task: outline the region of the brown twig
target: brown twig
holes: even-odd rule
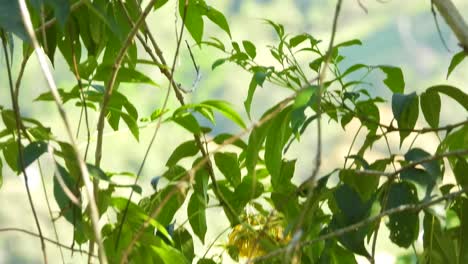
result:
[[[97,256],[91,254],[87,251],[78,249],[73,249],[72,247],[62,244],[59,242],[46,237],[43,237],[44,241],[46,241],[50,243],[60,247],[61,248],[67,249],[73,252],[81,253],[92,256],[92,257],[97,258]],[[30,236],[39,237],[40,237],[40,235],[30,231],[24,229],[18,228],[11,227],[7,228],[0,228],[0,232],[18,232],[30,235]]]

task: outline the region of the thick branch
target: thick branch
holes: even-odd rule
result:
[[[451,0],[432,0],[432,2],[437,8],[444,19],[456,36],[462,47],[467,51],[468,49],[468,26],[456,7],[454,5]]]

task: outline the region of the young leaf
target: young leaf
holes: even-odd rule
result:
[[[172,117],[172,120],[192,133],[197,135],[201,133],[201,128],[198,122],[194,116],[190,113],[186,113],[180,114]]]
[[[256,49],[255,45],[252,42],[245,40],[241,43],[243,43],[243,46],[248,55],[253,59],[256,57]]]
[[[437,128],[439,125],[439,119],[441,106],[441,102],[439,94],[435,91],[434,90],[430,90],[425,92],[421,94],[421,98],[420,105],[425,119],[432,128]]]
[[[201,103],[199,104],[202,105],[207,106],[214,109],[215,110],[217,110],[227,118],[231,120],[237,124],[241,127],[245,129],[247,127],[246,126],[239,114],[234,110],[232,108],[229,103],[224,101],[218,100],[208,100]]]
[[[240,168],[238,162],[236,153],[223,152],[219,152],[214,155],[215,163],[218,168],[235,189],[241,182],[241,173]]]
[[[176,165],[181,159],[192,156],[196,155],[198,153],[199,149],[195,141],[194,140],[190,140],[183,143],[176,148],[171,155],[168,160],[166,164],[166,166],[170,167]]]
[[[206,207],[206,202],[204,199],[204,197],[196,193],[193,193],[189,201],[187,209],[187,214],[191,227],[194,232],[199,238],[204,245],[205,236],[207,229],[206,217],[205,213]]]
[[[190,34],[197,43],[197,44],[201,44],[203,33],[204,28],[204,24],[202,16],[202,11],[199,6],[198,1],[192,0],[187,0],[189,6],[185,7],[185,1],[179,1],[179,11],[180,17],[185,18],[185,22],[184,24]],[[186,10],[186,14],[184,14],[184,10]]]
[[[414,129],[419,113],[419,108],[418,97],[414,91],[412,94],[406,95],[395,93],[392,97],[392,111],[395,118],[398,124],[398,128],[403,130],[399,130],[400,138],[400,148],[405,138],[411,133],[408,130]]]
[[[229,25],[224,15],[219,11],[211,6],[206,6],[205,13],[205,14],[208,18],[209,19],[228,34],[231,39],[231,34],[230,30]]]
[[[448,79],[449,76],[452,72],[466,57],[467,56],[465,51],[463,50],[453,56],[449,66],[446,78]]]

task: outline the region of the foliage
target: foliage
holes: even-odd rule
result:
[[[76,80],[76,86],[57,90],[63,104],[73,103],[87,115],[93,111],[102,115],[112,130],[120,130],[123,122],[138,141],[142,124],[157,124],[155,134],[160,126],[173,122],[181,126],[194,138],[173,147],[173,152],[167,155],[166,171],[152,181],[154,193],[143,193],[139,181],[140,173],[116,173],[100,167],[100,157],[93,163],[79,154],[75,143],[62,140],[40,121],[21,114],[17,89],[31,89],[23,86],[14,87],[10,60],[3,64],[10,77],[12,109],[1,106],[3,129],[0,133],[0,149],[3,155],[0,165],[27,177],[25,168],[49,154],[56,172],[53,181],[53,194],[62,216],[73,230],[73,247],[99,244],[102,235],[101,262],[121,263],[221,263],[226,256],[238,261],[245,259],[266,263],[282,263],[290,260],[302,263],[356,263],[356,254],[373,260],[375,253],[372,249],[384,215],[392,243],[404,248],[412,246],[423,231],[423,251],[416,255],[426,263],[466,263],[468,259],[466,248],[468,201],[463,191],[468,182],[468,123],[465,118],[454,124],[441,125],[442,97],[447,97],[465,110],[459,117],[465,117],[468,110],[468,96],[462,89],[445,84],[433,85],[419,94],[406,90],[403,71],[396,66],[356,64],[341,71],[345,59],[341,49],[362,45],[357,39],[331,45],[327,51],[322,48],[320,40],[309,34],[288,35],[284,26],[270,20],[264,21],[276,34],[277,42],[267,48],[275,63],[266,65],[257,59],[257,51],[263,48],[248,40],[225,42],[204,36],[204,23],[213,23],[230,38],[235,39],[223,14],[203,0],[179,1],[179,16],[185,27],[179,35],[177,51],[185,29],[201,49],[217,49],[224,55],[212,63],[213,75],[225,63],[234,63],[251,74],[244,103],[249,122],[227,102],[208,98],[200,103],[185,103],[183,89],[173,78],[175,65],[169,65],[144,22],[148,14],[172,1],[150,1],[149,6],[142,6],[139,1],[91,0],[30,1],[28,7],[37,37],[52,64],[60,53]],[[355,134],[366,138],[356,152],[351,141],[349,155],[343,160],[344,166],[317,177],[313,173],[299,187],[295,182],[296,159],[286,159],[286,152],[304,137],[315,136],[322,139],[313,126],[322,120],[340,124],[344,131],[351,133],[350,122],[358,123],[361,127]],[[164,105],[148,117],[140,117],[136,103],[118,89],[126,83],[146,84],[163,87],[141,71],[140,66],[149,63],[155,66],[165,75],[181,106],[171,111]],[[32,54],[34,42],[23,25],[18,1],[0,1],[0,25],[5,60],[12,59],[12,50],[22,43],[24,66]],[[222,243],[226,253],[202,254],[194,248],[196,238],[207,246],[206,234],[211,227],[205,213],[213,207],[222,207],[230,225],[227,242]],[[252,111],[258,87],[266,89],[266,82],[290,91],[292,95],[272,106],[256,121]],[[367,88],[366,77],[377,71],[385,75],[383,83],[391,94],[389,100],[373,95]],[[370,157],[372,146],[381,142],[388,144],[388,134],[398,133],[400,141],[394,154],[390,146],[386,157],[374,160]],[[433,133],[440,141],[436,153],[412,146],[419,134]],[[243,130],[240,134],[211,132],[221,114]],[[127,188],[144,196],[138,201],[116,194],[118,188]],[[454,56],[447,73],[447,78],[467,55],[462,51]],[[98,217],[105,224],[97,232],[93,232],[93,203],[97,205]],[[183,208],[187,209],[188,225],[174,223],[174,215]],[[380,121],[383,106],[391,107],[393,118],[389,125]],[[86,171],[94,185],[94,200],[86,198]],[[54,101],[53,91],[37,96],[35,103]],[[442,179],[452,171],[458,185],[442,185]],[[429,208],[436,203],[444,205],[446,217]],[[134,177],[134,184],[124,185],[117,176]],[[308,57],[306,66],[297,61],[300,54]],[[320,149],[314,164],[318,172],[321,156]],[[144,50],[153,59],[150,63],[141,55]],[[202,125],[201,118],[210,122],[211,129]],[[208,137],[218,146],[207,145]],[[88,157],[88,143],[83,156]],[[193,161],[189,167],[182,160]],[[99,143],[95,155],[101,154]],[[326,80],[324,71],[332,75]],[[93,125],[87,123],[88,134]],[[98,126],[98,138],[103,128]],[[400,261],[413,258],[406,255]],[[0,173],[0,187],[4,177]]]

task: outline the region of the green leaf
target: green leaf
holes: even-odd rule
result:
[[[4,28],[7,32],[11,32],[21,38],[25,42],[29,43],[29,38],[23,25],[20,11],[18,1],[4,0],[0,0],[0,28]]]
[[[251,42],[247,40],[245,40],[241,43],[243,43],[243,46],[247,54],[253,59],[256,57],[256,49],[255,45]]]
[[[456,249],[455,242],[450,235],[450,234],[442,230],[440,223],[436,216],[433,215],[426,211],[425,212],[423,223],[424,230],[423,241],[424,251],[428,253],[426,257],[427,261],[426,263],[438,263],[455,264],[459,263],[456,258],[457,254]]]
[[[310,37],[308,34],[301,34],[293,37],[289,40],[289,45],[293,48],[297,46]]]
[[[432,128],[437,128],[439,125],[439,119],[441,107],[441,100],[439,95],[436,91],[432,90],[422,93],[420,96],[421,101],[420,102],[421,109],[423,113],[425,119]]]
[[[318,87],[314,85],[311,86],[302,90],[296,95],[291,114],[291,122],[290,120],[292,130],[296,135],[296,137],[299,130],[299,129],[304,123],[306,119],[306,116],[304,112],[311,102],[311,99],[314,94],[318,89],[317,90]]]
[[[206,6],[204,16],[205,14],[208,18],[209,19],[228,34],[231,39],[231,34],[230,30],[229,25],[224,15],[219,11],[211,6]]]
[[[172,117],[172,120],[192,133],[197,135],[201,133],[201,129],[199,124],[195,117],[190,113],[186,112],[186,113],[176,115]]]
[[[385,65],[376,66],[381,69],[386,75],[386,79],[384,79],[384,82],[389,89],[394,93],[404,93],[405,83],[403,75],[403,74],[400,68],[398,67],[389,66]]]
[[[193,241],[191,234],[184,228],[180,227],[175,230],[173,237],[174,243],[174,247],[183,253],[186,259],[187,259],[191,262],[195,256]]]
[[[186,9],[186,14],[184,14],[185,6],[185,1],[179,1],[179,13],[182,18],[186,17],[185,18],[185,26],[192,37],[199,45],[202,40],[203,32],[204,28],[204,24],[202,16],[202,11],[199,6],[198,1],[192,0],[188,0],[188,5]]]
[[[291,187],[295,188],[296,187],[292,185],[291,180],[294,175],[296,160],[291,160],[289,161],[283,161],[281,167],[280,174],[276,177],[271,176],[271,184],[275,192],[284,193],[291,191]]]
[[[172,165],[174,166],[169,166],[168,170],[165,172],[164,172],[162,176],[170,181],[176,181],[183,177],[187,174],[187,172],[185,168],[179,165]],[[177,150],[177,149],[173,152],[173,156]],[[184,144],[183,142],[183,144],[178,147],[180,147]],[[166,166],[168,166],[167,163]]]
[[[203,196],[196,193],[193,193],[189,201],[187,209],[187,214],[191,227],[194,232],[199,238],[204,245],[205,236],[207,229],[206,217],[205,213],[206,207],[206,202]]]
[[[346,184],[353,188],[356,193],[358,193],[362,201],[367,201],[371,198],[373,194],[377,189],[379,182],[379,177],[370,176],[362,175],[357,174],[355,170],[347,169],[342,169],[339,174],[340,179]]]
[[[135,69],[125,67],[121,67],[117,74],[116,83],[144,83],[159,87],[159,85],[155,83],[152,79],[143,73]],[[112,66],[102,65],[97,68],[94,78],[95,81],[101,81],[105,82],[109,81],[110,76],[112,72]]]
[[[468,169],[468,162],[465,160],[467,159],[459,158],[458,159],[458,160],[453,171],[458,184],[460,184],[463,188],[468,189],[468,173],[467,175]]]
[[[448,79],[449,76],[452,72],[466,57],[467,56],[465,51],[463,50],[453,56],[449,66],[446,78]]]
[[[234,196],[237,201],[236,202],[242,205],[242,208],[244,206],[250,201],[257,198],[261,195],[262,195],[264,191],[264,187],[262,183],[253,177],[251,176],[245,176],[242,180],[241,184],[235,189]]]
[[[247,127],[246,126],[239,114],[234,110],[233,110],[231,106],[228,102],[219,100],[206,100],[208,101],[204,101],[199,105],[207,106],[213,109],[218,111],[222,114],[227,118],[231,120],[237,124],[241,127],[245,129]]]
[[[154,10],[155,10],[161,7],[167,3],[169,1],[167,0],[159,0],[155,2],[154,6]]]
[[[180,160],[184,158],[193,156],[197,154],[199,150],[198,146],[194,140],[190,140],[183,143],[178,146],[173,152],[169,158],[166,164],[166,166],[170,167],[176,165]]]
[[[3,185],[3,163],[1,159],[0,160],[0,189]]]
[[[181,252],[170,246],[168,246],[164,243],[159,244],[161,245],[156,246],[152,246],[151,248],[160,258],[163,262],[163,263],[167,264],[174,263],[187,264],[189,263],[185,257]]]
[[[33,142],[24,148],[23,153],[23,160],[24,158],[23,164],[18,164],[18,168],[21,168],[24,164],[24,168],[26,168],[31,164],[37,160],[42,154],[46,153],[48,149],[48,145],[47,143],[42,141],[37,141],[39,142]]]
[[[213,140],[214,142],[221,145],[222,143],[223,145],[225,141],[234,137],[234,135],[226,133],[222,133],[217,135],[213,138]],[[247,144],[241,139],[238,139],[232,143],[234,145],[244,150],[245,149],[247,148]]]
[[[64,28],[70,13],[70,2],[67,0],[46,0],[46,2],[50,4],[53,8],[54,10],[54,14],[57,19],[58,22],[61,27]]]
[[[57,172],[60,176],[55,176],[53,180],[54,185],[53,190],[55,200],[61,211],[61,213],[69,223],[75,224],[74,221],[81,219],[81,209],[71,202],[71,201],[59,182],[58,177],[62,179],[64,184],[72,194],[78,197],[80,193],[76,189],[77,184],[75,179],[71,176],[65,168],[56,162]]]
[[[279,177],[282,164],[283,149],[292,132],[291,128],[289,126],[289,120],[292,107],[288,107],[276,116],[272,121],[268,133],[266,137],[265,146],[265,156],[264,154],[266,168],[267,168],[272,178]]]
[[[432,157],[432,155],[423,150],[419,148],[414,148],[410,150],[405,154],[405,160],[411,162],[418,162],[424,159],[426,159]],[[438,160],[432,160],[434,161],[429,161],[421,163],[421,164],[429,173],[434,181],[439,177],[441,177],[442,173],[440,168],[440,164]]]
[[[345,184],[338,186],[334,193],[334,199],[339,210],[338,212],[334,214],[333,218],[330,224],[331,230],[336,230],[345,227],[363,220],[369,216],[372,203],[371,201],[364,203],[363,202],[357,192],[356,192],[348,185]],[[364,241],[365,237],[368,232],[369,226],[365,226],[353,231],[347,233],[337,238],[341,244],[353,252],[361,255],[369,257],[370,255],[367,251],[364,245]]]
[[[437,86],[432,86],[427,89],[426,91],[435,91],[439,93],[442,93],[450,97],[456,101],[468,111],[468,94],[467,94],[458,88],[448,85],[435,85]]]
[[[199,259],[197,263],[198,264],[216,264],[216,262],[214,260],[206,258],[201,258],[203,259]]]
[[[241,175],[240,166],[238,162],[237,155],[236,153],[226,152],[218,152],[214,154],[215,163],[216,165],[221,172],[231,184],[235,189],[241,182]]]
[[[406,137],[410,134],[410,130],[414,129],[419,113],[419,100],[417,95],[413,92],[412,94],[406,95],[395,93],[392,97],[392,111],[394,116],[397,121],[399,129],[404,129],[399,131],[400,137],[400,147]]]
[[[212,65],[212,70],[213,70],[219,66],[225,63],[228,59],[224,58],[220,58],[222,59],[217,59]]]
[[[464,263],[468,262],[468,251],[466,250],[468,247],[468,199],[464,197],[459,197],[456,202],[453,208],[456,212],[461,222],[459,227],[458,238],[459,243],[458,252],[458,263]]]
[[[18,167],[19,157],[18,146],[17,142],[13,139],[9,139],[6,143],[5,142],[2,148],[3,150],[3,155],[5,160],[7,164],[11,169],[19,174],[20,172],[20,167]]]
[[[392,242],[401,247],[408,248],[417,238],[419,231],[419,224],[418,213],[413,211],[404,211],[402,212],[396,213],[389,216],[389,222],[386,224],[390,231],[390,238]],[[388,199],[386,208],[391,209],[402,205],[415,204],[418,202],[417,192],[415,186],[405,181],[391,184],[388,193]]]

